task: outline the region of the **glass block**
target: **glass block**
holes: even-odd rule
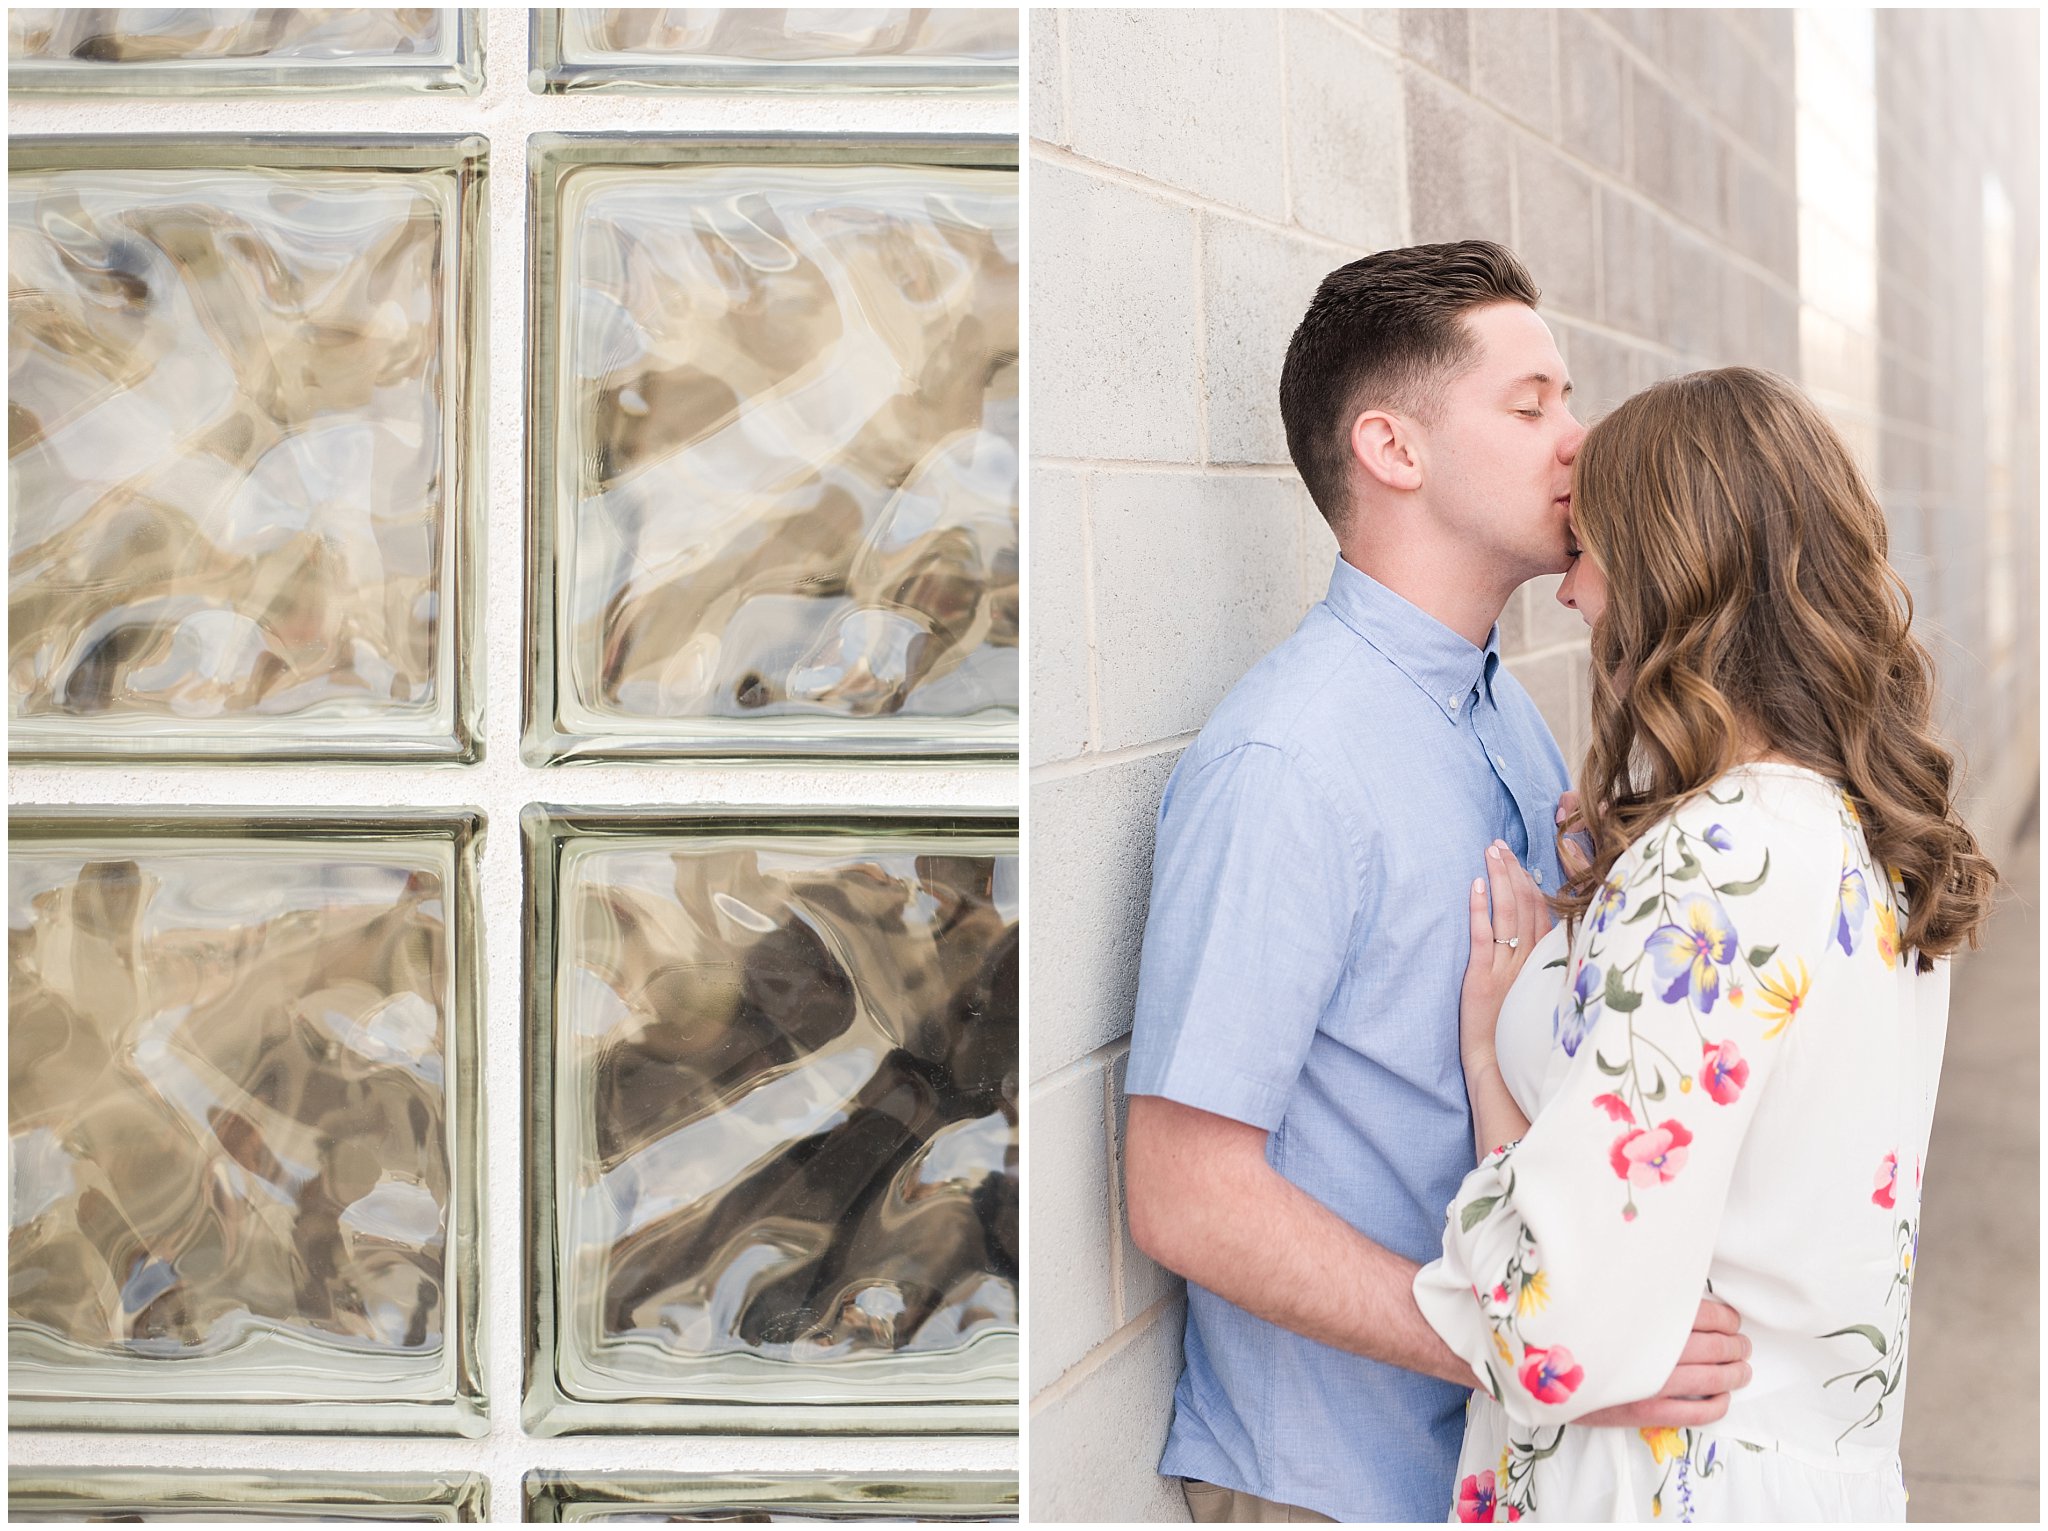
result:
[[[476,9],[314,8],[80,8],[10,8],[8,15],[9,90],[14,94],[231,96],[293,92],[358,95],[427,92],[477,93],[482,85],[481,13]]]
[[[479,758],[481,685],[472,563],[481,515],[480,384],[483,139],[193,139],[29,138],[10,145],[10,568],[9,731],[15,760],[387,758],[462,762]]]
[[[1017,1480],[1014,1474],[899,1474],[888,1477],[813,1475],[754,1476],[659,1473],[569,1473],[535,1469],[523,1478],[526,1523],[627,1522],[1015,1522],[1018,1518]]]
[[[536,638],[524,753],[531,764],[628,756],[1003,756],[1016,754],[1018,678],[1018,215],[1014,140],[636,141],[540,135],[534,142],[533,591]]]
[[[313,816],[278,810],[156,810],[140,818],[100,809],[34,808],[11,815],[9,1010],[11,1226],[8,1293],[11,1423],[15,1428],[482,1433],[485,1423],[478,1342],[479,1190],[476,871],[481,815],[380,810]]]
[[[12,1469],[9,1478],[9,1519],[18,1522],[93,1523],[119,1521],[207,1523],[396,1522],[482,1523],[488,1519],[488,1480],[476,1473],[305,1473],[80,1467]]]
[[[592,1430],[836,1430],[1002,1432],[1014,1429],[1017,1380],[1018,869],[1014,818],[885,814],[839,819],[787,811],[529,810],[529,1250],[549,1252],[534,1263],[526,1425],[537,1435]]]
[[[533,22],[531,88],[546,93],[680,89],[1015,89],[1019,54],[1017,11],[1013,8],[956,8],[837,9],[641,8],[536,9]]]

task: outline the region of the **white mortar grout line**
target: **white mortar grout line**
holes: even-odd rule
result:
[[[1158,1322],[1184,1303],[1184,1291],[1175,1291],[1159,1299],[1098,1344],[1049,1383],[1033,1395],[1029,1402],[1028,1413],[1033,1415],[1059,1402],[1082,1386],[1088,1379],[1144,1336]]]
[[[1224,476],[1289,479],[1297,476],[1291,463],[1268,464],[1216,462],[1210,463],[1164,460],[1085,458],[1041,455],[1033,459],[1033,466],[1079,473],[1174,474],[1204,477]]]
[[[1091,175],[1134,192],[1188,208],[1238,220],[1270,232],[1283,233],[1352,258],[1367,253],[1364,247],[1353,245],[1216,200],[1091,157],[1072,148],[1033,137],[1030,141],[1031,152],[1077,172]]]
[[[1163,740],[1156,740],[1046,763],[1033,767],[1029,775],[1032,787],[1090,773],[1094,771],[1145,760],[1183,749],[1195,739],[1197,731],[1191,731]]]

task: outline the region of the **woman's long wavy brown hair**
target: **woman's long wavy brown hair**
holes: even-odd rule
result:
[[[1955,762],[1932,728],[1933,662],[1909,630],[1913,602],[1888,560],[1885,517],[1845,445],[1814,404],[1784,378],[1742,367],[1671,378],[1627,400],[1589,432],[1576,459],[1572,505],[1582,556],[1592,556],[1607,579],[1606,605],[1592,632],[1592,738],[1580,783],[1581,816],[1594,846],[1590,864],[1565,882],[1556,907],[1575,923],[1630,842],[1737,763],[1763,752],[1804,765],[1841,781],[1858,810],[1872,857],[1904,882],[1907,918],[1901,942],[1919,953],[1919,968],[1978,940],[1998,875],[1954,810]]]

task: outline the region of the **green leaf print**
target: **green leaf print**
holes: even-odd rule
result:
[[[1825,1334],[1819,1337],[1825,1339],[1853,1334],[1861,1336],[1871,1342],[1880,1356],[1888,1353],[1887,1342],[1884,1335],[1875,1327],[1867,1324],[1857,1324]]]
[[[1768,876],[1769,868],[1769,852],[1767,847],[1762,866],[1758,874],[1752,879],[1716,885],[1716,892],[1729,896],[1741,896],[1755,893],[1763,886]]]
[[[1603,999],[1607,1008],[1618,1012],[1627,1013],[1639,1007],[1642,1001],[1642,995],[1626,987],[1619,969],[1610,967],[1607,974]]]
[[[1611,1064],[1601,1055],[1596,1050],[1596,1067],[1604,1074],[1615,1077],[1620,1077],[1627,1074],[1629,1070],[1627,1066]]]
[[[1461,1214],[1461,1231],[1468,1233],[1488,1215],[1500,1200],[1500,1196],[1489,1196],[1477,1199],[1463,1208]]]
[[[1760,969],[1777,952],[1778,948],[1776,944],[1769,946],[1753,946],[1746,955],[1746,960],[1751,969]]]

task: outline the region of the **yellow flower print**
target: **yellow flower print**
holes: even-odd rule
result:
[[[1761,1019],[1776,1022],[1763,1035],[1765,1039],[1776,1037],[1789,1025],[1805,1002],[1810,985],[1810,974],[1802,957],[1798,962],[1799,971],[1795,981],[1788,963],[1780,959],[1771,978],[1758,977],[1758,986],[1762,993],[1755,1004],[1754,1013]]]
[[[1639,1429],[1639,1434],[1651,1451],[1655,1464],[1660,1465],[1683,1454],[1684,1445],[1680,1430],[1668,1427]]]
[[[1526,1316],[1546,1306],[1548,1302],[1546,1273],[1540,1270],[1524,1278],[1517,1300],[1517,1311],[1519,1316]]]
[[[1846,793],[1842,793],[1841,800],[1844,808],[1852,821],[1860,825],[1861,819],[1854,801]]]
[[[1510,1457],[1510,1449],[1504,1446],[1501,1453],[1497,1472],[1499,1479],[1505,1479],[1509,1471]]]
[[[1894,909],[1889,905],[1880,905],[1877,915],[1877,944],[1880,955],[1887,965],[1895,964],[1899,954],[1897,921]]]
[[[1496,1331],[1493,1336],[1496,1351],[1504,1364],[1512,1368],[1514,1364],[1513,1353],[1504,1338]]]

